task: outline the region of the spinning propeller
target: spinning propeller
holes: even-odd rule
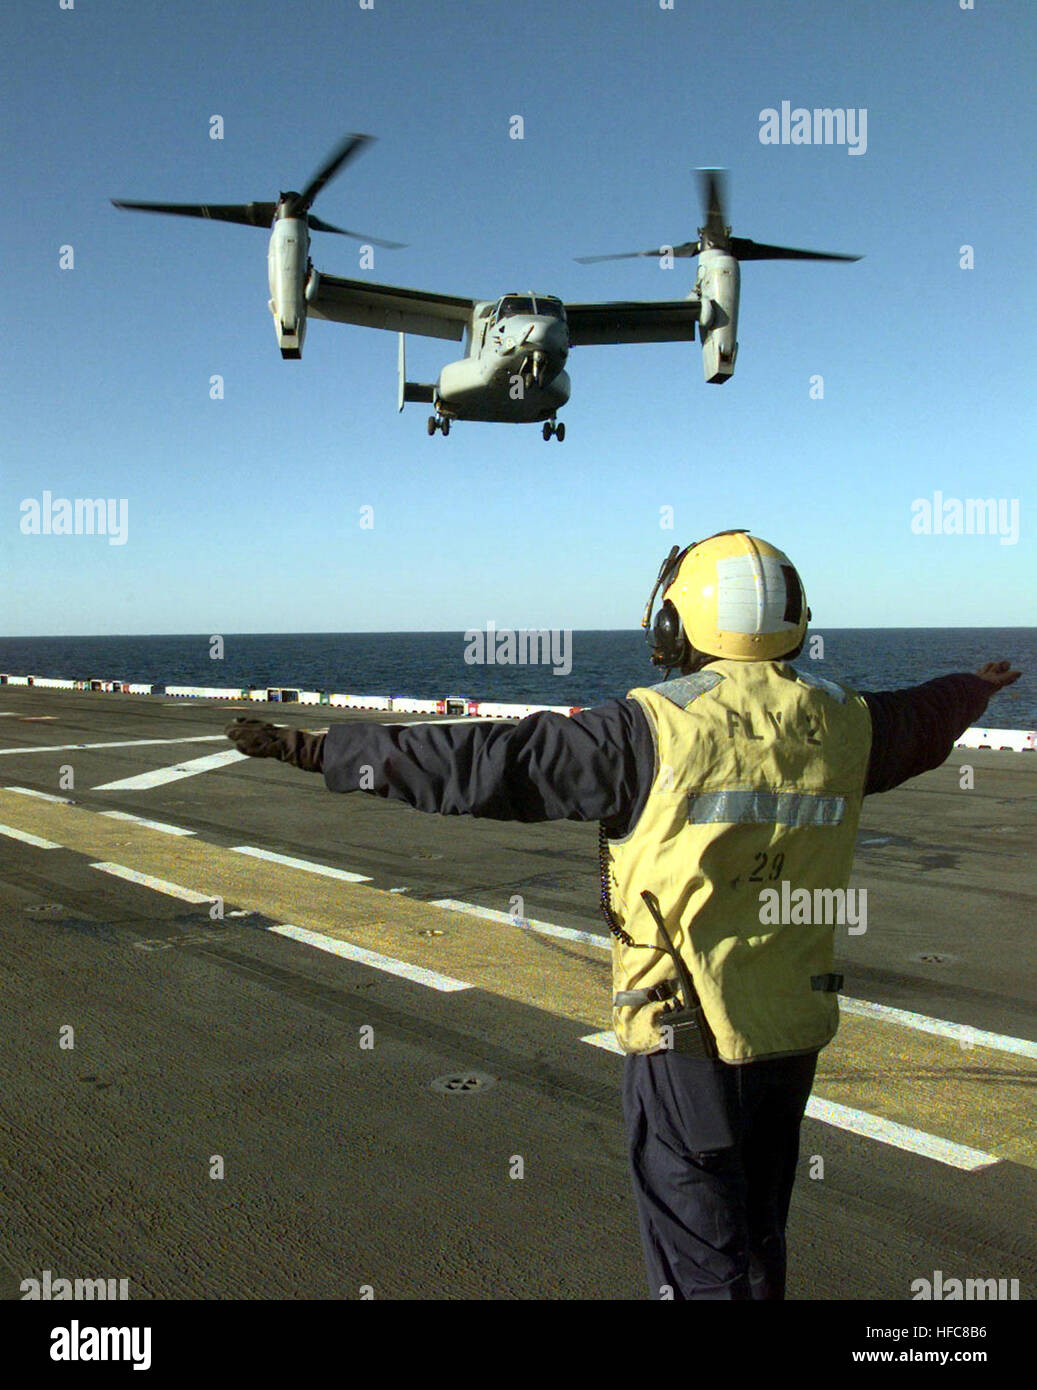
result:
[[[726,171],[719,169],[698,169],[702,201],[706,210],[706,222],[698,229],[699,239],[668,248],[575,258],[581,263],[587,264],[605,261],[639,257],[656,258],[671,254],[676,258],[692,258],[707,249],[725,251],[742,261],[752,260],[785,259],[832,261],[858,261],[859,256],[828,253],[770,245],[731,235],[726,214]]]
[[[389,249],[398,249],[406,244],[377,238],[335,226],[311,214],[310,209],[318,194],[374,137],[362,134],[352,134],[343,139],[326,162],[301,193],[295,191],[281,192],[277,202],[252,202],[245,204],[209,204],[112,201],[117,208],[187,216],[244,224],[269,229],[278,218],[303,218],[310,229],[344,235]]]

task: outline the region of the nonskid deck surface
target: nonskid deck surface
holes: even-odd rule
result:
[[[429,816],[364,795],[331,796],[318,776],[238,756],[221,734],[235,704],[5,686],[0,692],[0,1086],[18,1157],[0,1170],[0,1201],[12,1216],[0,1233],[5,1298],[39,1275],[129,1278],[131,1297],[351,1297],[370,1284],[378,1297],[643,1297],[644,1281],[618,1099],[622,1060],[610,1050],[608,949],[596,904],[595,827],[568,823],[524,825]],[[1037,756],[959,749],[941,769],[864,803],[852,889],[867,891],[866,931],[835,928],[846,1001],[839,1037],[823,1054],[804,1134],[790,1228],[792,1297],[906,1299],[917,1278],[1018,1278],[1023,1299],[1037,1290],[1037,1258],[1025,1232],[1037,1185],[1027,1099],[1034,1077],[1033,873],[1028,822]],[[337,709],[248,706],[247,713],[311,728],[360,717]]]

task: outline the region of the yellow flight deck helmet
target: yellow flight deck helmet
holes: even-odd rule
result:
[[[810,615],[800,577],[788,557],[774,546],[742,529],[722,532],[680,550],[675,545],[663,564],[642,620],[642,627],[651,630],[653,664],[668,667],[704,665],[702,658],[723,658],[748,661],[771,660],[796,654],[803,644]],[[661,588],[664,601],[652,625],[651,608]]]

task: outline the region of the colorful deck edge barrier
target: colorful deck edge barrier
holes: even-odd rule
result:
[[[27,686],[50,689],[153,695],[189,699],[195,698],[289,704],[324,705],[361,711],[402,713],[445,717],[518,719],[543,710],[570,716],[583,707],[530,704],[518,704],[453,697],[422,699],[406,696],[390,697],[344,693],[327,693],[292,687],[238,688],[148,684],[96,678],[70,679],[0,673],[0,685]],[[956,742],[956,748],[1022,751],[1037,751],[1037,731],[989,728],[968,728]]]
[[[0,674],[0,686],[6,685],[68,690],[153,695],[189,699],[195,698],[289,704],[324,705],[361,711],[390,712],[451,717],[518,718],[543,710],[568,715],[577,712],[581,706],[551,706],[536,704],[513,704],[456,697],[421,699],[408,696],[391,697],[345,693],[327,693],[294,687],[215,687],[134,683],[108,679],[60,679],[31,675]]]

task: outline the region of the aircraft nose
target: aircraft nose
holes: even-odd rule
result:
[[[528,341],[540,349],[552,353],[564,353],[568,346],[568,334],[565,327],[559,319],[553,319],[535,321],[532,332]]]

